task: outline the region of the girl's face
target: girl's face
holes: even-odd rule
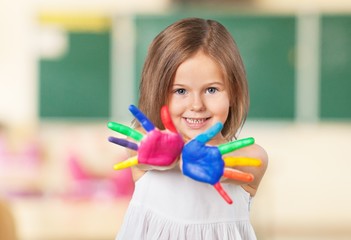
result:
[[[201,51],[200,51],[182,63],[177,70],[175,76],[170,92],[168,106],[171,117],[177,129],[186,141],[195,137],[209,128],[219,121],[224,124],[228,116],[230,104],[227,88],[221,70],[215,62]],[[212,142],[223,140],[223,136],[219,133]]]

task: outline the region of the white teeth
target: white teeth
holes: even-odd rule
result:
[[[192,124],[198,124],[202,123],[207,119],[198,119],[186,118],[186,121]]]

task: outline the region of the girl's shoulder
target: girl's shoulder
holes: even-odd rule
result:
[[[266,171],[268,164],[268,155],[264,148],[257,144],[254,144],[237,150],[227,155],[228,156],[236,156],[253,158],[258,159],[262,162],[261,163],[259,167],[252,167],[246,166],[236,167],[236,169],[241,170],[241,171],[253,174],[254,178],[255,179],[251,182],[247,184],[243,184],[242,187],[253,196],[255,195],[261,181]]]
[[[255,144],[239,149],[232,152],[227,155],[232,156],[240,156],[253,158],[257,158],[261,160],[262,161],[268,161],[268,155],[265,149],[259,145],[255,143]]]
[[[265,149],[259,145],[258,144],[254,144],[238,150],[237,154],[247,157],[259,159],[261,162],[261,164],[259,170],[260,171],[262,172],[262,176],[265,172],[268,165],[268,160],[269,158],[267,153]]]
[[[259,145],[258,144],[254,144],[247,147],[242,149],[242,150],[246,152],[248,157],[257,158],[261,160],[262,161],[268,161],[268,155],[265,149]]]

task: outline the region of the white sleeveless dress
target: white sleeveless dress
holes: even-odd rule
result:
[[[134,193],[128,208],[122,225],[116,239],[121,240],[255,240],[256,237],[249,218],[250,203],[251,197],[240,185],[222,183],[223,187],[233,200],[234,203],[230,205],[220,196],[212,185],[195,181],[183,175],[178,168],[165,171],[147,171],[136,183]]]

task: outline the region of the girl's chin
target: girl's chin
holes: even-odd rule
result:
[[[186,124],[186,123],[180,127],[180,132],[183,137],[184,141],[188,141],[195,138],[196,137],[207,130],[211,127],[211,123],[208,121],[204,122],[206,123],[201,124],[201,126],[198,125],[194,127],[195,126],[189,126],[189,124]]]
[[[186,132],[188,133],[182,133],[183,138],[185,142],[186,142],[193,139],[199,135],[200,134],[204,132],[206,130],[198,130],[194,131],[190,132],[192,133]]]
[[[202,129],[200,130],[192,130],[180,131],[180,133],[182,136],[184,141],[187,142],[195,138],[200,134],[204,133],[207,129]],[[224,139],[222,135],[220,134],[217,135],[208,142],[218,142],[216,141],[222,142],[223,138]]]

